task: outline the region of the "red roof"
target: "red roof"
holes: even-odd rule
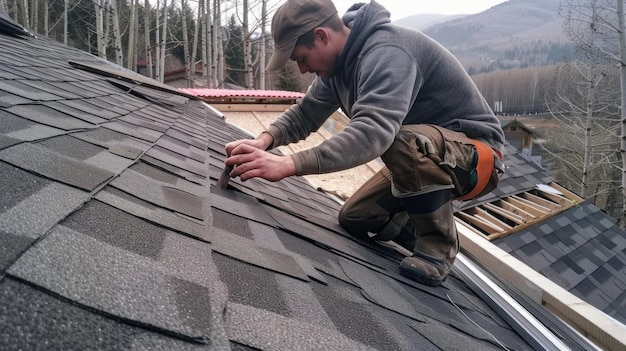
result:
[[[244,98],[259,98],[282,99],[297,99],[303,97],[304,93],[297,92],[274,90],[245,90],[223,89],[186,88],[181,88],[180,90],[185,93],[191,95],[208,98],[235,98],[239,97]]]

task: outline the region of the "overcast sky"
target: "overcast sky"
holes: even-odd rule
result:
[[[461,14],[472,14],[481,12],[506,1],[507,0],[376,0],[382,5],[388,9],[391,13],[391,19],[396,20],[416,14],[446,14],[450,15]],[[369,0],[332,0],[341,16],[352,4],[360,2],[369,2]]]

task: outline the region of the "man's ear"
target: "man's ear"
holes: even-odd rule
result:
[[[324,27],[318,27],[314,29],[314,36],[316,40],[318,39],[322,41],[322,43],[327,44],[329,43],[330,37],[329,29]]]

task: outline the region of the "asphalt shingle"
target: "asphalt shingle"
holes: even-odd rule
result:
[[[501,248],[521,260],[575,295],[622,322],[626,322],[626,315],[621,307],[623,301],[624,277],[626,277],[626,256],[623,250],[625,243],[626,232],[619,228],[614,220],[589,201],[585,201],[549,218],[542,224],[535,225],[493,242]],[[524,242],[522,237],[535,238]]]

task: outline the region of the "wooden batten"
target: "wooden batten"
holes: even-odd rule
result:
[[[490,240],[495,240],[519,231],[547,218],[570,208],[583,200],[583,199],[559,186],[555,183],[551,183],[541,188],[535,189],[494,201],[490,203],[485,203],[456,213],[457,217],[465,222],[477,233]]]
[[[217,102],[210,102],[210,104],[220,112],[251,112],[255,111],[260,112],[280,112],[284,111],[290,107],[290,104],[267,104],[231,103]]]

